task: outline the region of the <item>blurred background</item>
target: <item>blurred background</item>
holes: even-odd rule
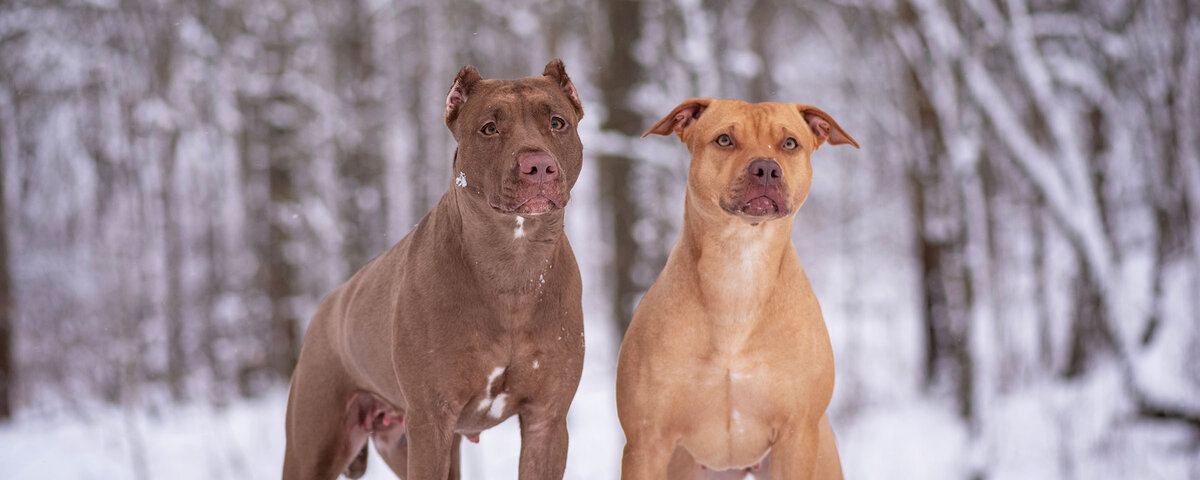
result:
[[[809,103],[830,112],[864,148],[824,147],[814,155],[813,192],[797,216],[793,239],[821,303],[836,353],[837,382],[830,413],[848,478],[989,479],[1200,479],[1200,4],[1193,0],[831,0],[497,1],[473,0],[0,0],[0,468],[7,478],[278,478],[282,462],[284,398],[305,327],[319,300],[371,258],[401,239],[450,185],[454,143],[442,120],[444,96],[460,66],[474,63],[488,79],[538,75],[549,58],[562,57],[584,103],[585,169],[568,210],[568,229],[584,274],[588,356],[584,380],[571,413],[572,448],[566,478],[616,479],[622,437],[614,415],[613,378],[620,337],[640,296],[655,278],[678,234],[688,155],[676,139],[637,137],[685,97],[704,96]],[[464,448],[464,478],[516,478],[517,428],[510,421]],[[373,457],[369,477],[392,478],[384,463]]]

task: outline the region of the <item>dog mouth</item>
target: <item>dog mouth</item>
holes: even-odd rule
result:
[[[555,201],[548,196],[542,193],[538,193],[528,198],[521,202],[514,208],[514,212],[533,215],[543,214],[561,208]]]
[[[497,199],[489,202],[491,207],[498,212],[505,214],[540,215],[552,212],[563,208],[564,201],[556,198],[542,190],[532,194],[517,198],[512,201],[506,202],[502,202]]]
[[[720,205],[725,211],[733,215],[745,218],[756,224],[762,221],[783,217],[789,213],[786,198],[782,189],[777,187],[766,187],[754,185],[749,185],[735,191],[721,200]]]
[[[779,213],[779,206],[776,201],[765,195],[751,199],[743,204],[740,210],[744,215],[755,217],[764,217],[774,215]]]

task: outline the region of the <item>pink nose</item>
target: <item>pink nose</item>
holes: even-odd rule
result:
[[[546,153],[542,152],[530,152],[519,155],[519,165],[520,176],[522,180],[537,184],[549,183],[555,180],[558,176],[558,168],[553,157]]]

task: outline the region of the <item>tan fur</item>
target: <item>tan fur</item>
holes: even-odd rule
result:
[[[836,447],[825,413],[833,391],[834,371],[833,353],[819,306],[790,239],[795,212],[807,197],[812,175],[810,156],[822,143],[858,145],[825,113],[804,105],[776,103],[749,104],[735,100],[692,99],[683,103],[646,134],[678,134],[693,156],[689,171],[682,232],[661,274],[640,302],[621,348],[617,378],[618,414],[627,439],[622,466],[622,479],[720,478],[719,470],[742,471],[770,458],[759,474],[777,479],[842,478]],[[747,167],[755,159],[775,159],[782,170],[784,201],[776,215],[753,217],[736,211],[748,180]],[[715,141],[723,133],[731,135],[735,145],[721,148]],[[795,151],[783,148],[788,136],[798,141]]]

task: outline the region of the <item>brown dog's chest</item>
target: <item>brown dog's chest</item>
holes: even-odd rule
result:
[[[458,375],[467,380],[460,393],[464,400],[456,431],[465,434],[477,433],[492,427],[519,411],[525,403],[538,399],[551,398],[568,393],[575,383],[569,380],[578,375],[577,370],[582,363],[583,350],[582,324],[574,325],[566,316],[553,320],[543,312],[530,320],[540,319],[545,320],[534,324],[522,322],[522,328],[501,332],[492,337],[489,343],[479,345]],[[506,322],[517,323],[510,319]]]
[[[455,398],[454,403],[461,405],[456,431],[463,434],[475,434],[494,426],[521,410],[526,403],[571,394],[583,356],[582,320],[561,299],[557,276],[547,272],[539,275],[544,279],[531,295],[465,296],[459,299],[459,309],[442,320],[443,349],[426,365],[432,374],[442,378],[447,386],[446,394]],[[428,365],[436,361],[443,365]]]

